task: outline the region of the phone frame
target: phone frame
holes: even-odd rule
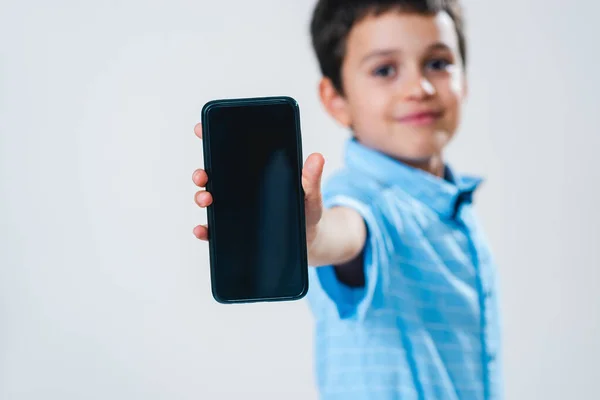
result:
[[[288,96],[273,96],[269,97],[240,98],[211,100],[204,105],[201,112],[201,119],[203,134],[202,140],[203,144],[204,168],[209,178],[206,187],[207,192],[212,192],[211,176],[212,172],[211,143],[210,142],[211,132],[209,113],[213,108],[230,107],[236,107],[249,105],[256,106],[265,106],[285,103],[293,107],[294,113],[297,154],[297,174],[298,188],[300,195],[298,199],[299,219],[299,224],[301,228],[300,237],[301,273],[303,284],[301,292],[295,295],[276,297],[265,297],[242,299],[226,299],[219,296],[216,287],[216,276],[215,269],[217,268],[216,237],[214,233],[217,228],[212,204],[207,207],[208,237],[211,280],[211,290],[213,298],[219,303],[224,304],[292,301],[301,299],[306,296],[309,287],[308,268],[308,260],[306,240],[306,226],[304,197],[305,193],[302,187],[302,179],[303,157],[299,106],[296,100]]]

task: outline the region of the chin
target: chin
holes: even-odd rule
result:
[[[451,140],[453,135],[444,130],[427,128],[428,129],[412,129],[408,131],[400,132],[394,138],[394,147],[399,153],[404,154],[409,158],[416,158],[418,159],[429,158],[435,155],[439,155]]]

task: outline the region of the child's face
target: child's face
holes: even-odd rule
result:
[[[419,164],[441,155],[442,150],[452,137],[459,123],[461,103],[467,91],[454,23],[448,14],[442,12],[431,16],[409,13],[389,12],[380,16],[367,17],[352,28],[347,40],[346,53],[342,68],[343,95],[338,95],[326,78],[321,84],[321,95],[327,109],[341,123],[352,128],[357,139],[366,145],[403,161]]]

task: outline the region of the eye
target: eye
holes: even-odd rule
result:
[[[395,76],[397,72],[396,67],[390,64],[386,64],[378,67],[373,70],[372,74],[377,77],[389,78]]]
[[[452,63],[450,60],[443,58],[435,58],[437,59],[432,59],[427,62],[426,64],[426,68],[435,71],[441,71],[446,70],[450,65],[451,67]]]

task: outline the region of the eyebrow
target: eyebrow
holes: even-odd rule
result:
[[[391,50],[377,50],[370,53],[363,57],[360,63],[361,65],[373,58],[381,57],[385,56],[389,56],[401,53],[401,51],[399,50],[389,49]]]
[[[428,51],[437,50],[447,50],[451,51],[451,48],[447,45],[446,44],[441,42],[438,42],[433,44],[428,47]]]
[[[398,49],[384,49],[382,50],[377,50],[370,53],[363,57],[360,63],[361,65],[373,58],[388,56],[390,56],[403,53]],[[428,52],[435,50],[451,50],[449,46],[441,42],[437,42],[427,47]]]

